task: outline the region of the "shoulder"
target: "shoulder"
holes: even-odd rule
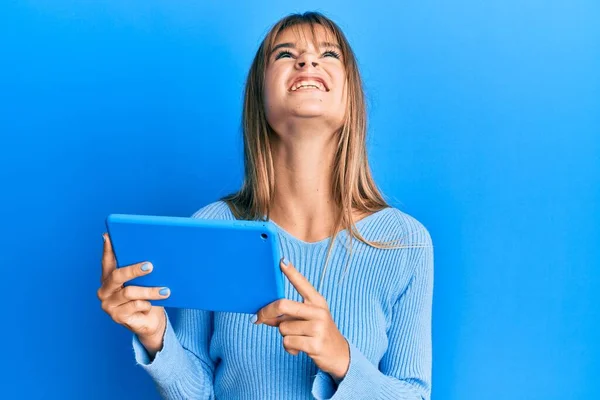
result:
[[[415,245],[419,245],[431,247],[433,246],[431,235],[428,229],[422,222],[412,215],[397,208],[392,207],[391,213],[396,216],[398,231],[402,233],[406,239],[406,244]]]
[[[381,217],[377,223],[373,224],[378,232],[374,235],[382,240],[391,240],[398,241],[404,247],[432,247],[433,245],[430,233],[426,226],[414,216],[395,207],[389,207],[381,211]]]
[[[412,281],[419,288],[418,292],[422,295],[431,296],[433,284],[434,258],[433,241],[430,233],[426,226],[422,222],[412,215],[397,208],[393,208],[389,211],[396,221],[393,224],[395,228],[396,235],[396,239],[400,239],[401,249],[404,255],[401,259],[402,269],[410,274],[408,281],[401,279],[404,284],[400,285],[397,297],[407,289]]]
[[[192,214],[191,218],[204,219],[216,219],[225,220],[236,219],[225,201],[219,200],[205,205],[196,211]]]

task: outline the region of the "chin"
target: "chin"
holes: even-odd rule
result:
[[[300,108],[302,109],[297,109],[293,110],[290,114],[291,116],[300,117],[307,117],[305,118],[314,117],[327,117],[327,111],[322,109],[314,108]]]
[[[290,106],[290,114],[294,115],[303,116],[324,116],[332,114],[331,106],[327,105],[320,101],[305,101],[301,103]]]

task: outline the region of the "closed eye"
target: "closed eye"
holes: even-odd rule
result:
[[[323,54],[329,54],[334,55],[332,56],[338,59],[340,58],[340,54],[335,51],[331,50],[329,51],[327,51]]]
[[[279,52],[276,56],[275,59],[283,58],[284,55],[290,55],[290,56],[292,55],[291,52],[287,51],[283,51]]]
[[[276,60],[282,58],[284,58],[284,56],[292,56],[294,55],[290,52],[286,50],[283,50],[278,53],[275,58]],[[340,54],[335,51],[331,50],[327,51],[322,54],[325,55],[329,54],[338,59],[340,58]]]

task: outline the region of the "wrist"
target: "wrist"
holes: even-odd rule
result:
[[[141,342],[146,346],[148,345],[152,347],[157,347],[161,345],[163,340],[163,335],[156,334],[152,335],[139,335],[138,333],[138,337],[140,341]]]
[[[153,334],[148,335],[144,335],[138,334],[138,337],[143,346],[145,347],[151,359],[153,359],[156,353],[162,349],[163,345],[164,336],[166,328],[166,320],[160,328],[156,330]]]
[[[149,357],[150,361],[153,361],[157,353],[162,350],[163,344],[162,339],[158,339],[154,337],[138,337],[139,339]]]
[[[328,373],[337,385],[343,380],[347,373],[349,369],[350,363],[350,353],[349,344],[345,338],[344,339],[346,346],[345,352],[343,356],[338,364],[338,368]]]
[[[329,373],[329,374],[335,383],[338,384],[343,380],[346,374],[347,370],[343,372],[333,372]]]
[[[343,377],[338,377],[334,375],[330,375],[332,379],[336,385],[339,385],[343,379]]]

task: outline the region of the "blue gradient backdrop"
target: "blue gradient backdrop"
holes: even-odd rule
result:
[[[378,184],[393,204],[418,218],[430,229],[436,250],[433,394],[435,400],[600,399],[599,291],[600,277],[600,4],[596,1],[413,1],[393,2],[299,1],[235,2],[199,1],[7,1],[0,3],[0,209],[2,213],[0,236],[3,305],[1,334],[2,398],[158,398],[151,381],[134,363],[130,333],[110,320],[97,301],[104,217],[112,212],[185,216],[241,185],[242,157],[239,126],[244,79],[258,44],[272,22],[293,11],[320,10],[343,27],[358,57],[368,98],[371,164]]]

